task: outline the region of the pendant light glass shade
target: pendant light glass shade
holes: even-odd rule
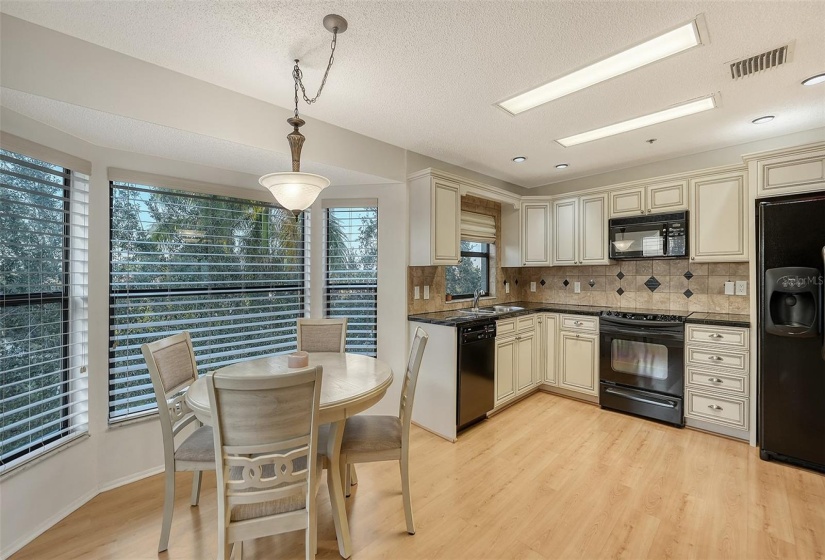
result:
[[[320,192],[331,184],[328,179],[319,175],[301,172],[279,172],[265,175],[259,179],[259,183],[270,191],[276,200],[285,208],[291,211],[296,215],[305,210],[315,201]]]

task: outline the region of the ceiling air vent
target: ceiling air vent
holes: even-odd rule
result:
[[[737,80],[781,65],[790,62],[793,44],[790,43],[771,50],[743,59],[729,63],[730,70],[732,79]]]

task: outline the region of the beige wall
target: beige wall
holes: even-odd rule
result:
[[[518,289],[520,300],[588,305],[627,309],[655,309],[679,311],[749,314],[749,296],[724,296],[724,281],[748,281],[748,263],[692,263],[686,259],[672,260],[656,260],[626,261],[619,264],[600,266],[580,266],[520,269]],[[653,292],[644,283],[653,276],[661,283]],[[581,293],[574,294],[574,284],[580,281]],[[537,281],[536,292],[530,292],[530,281]],[[693,276],[689,280],[684,276],[689,270]],[[684,292],[689,289],[692,295],[687,298]],[[620,288],[624,291],[620,296],[616,291]],[[594,287],[588,286],[593,279]],[[621,271],[623,278],[617,277]],[[539,284],[543,278],[545,285]]]

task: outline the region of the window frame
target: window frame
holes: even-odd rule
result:
[[[61,280],[59,290],[0,295],[0,309],[16,308],[25,306],[30,308],[59,303],[60,315],[59,358],[51,362],[59,365],[59,371],[43,374],[39,377],[59,374],[59,380],[50,387],[59,388],[59,393],[42,401],[56,403],[49,406],[48,414],[58,413],[59,417],[53,424],[53,435],[45,435],[21,448],[0,461],[0,475],[5,475],[21,466],[37,459],[52,450],[60,448],[88,432],[88,421],[75,422],[75,416],[88,414],[88,398],[73,398],[72,383],[86,378],[87,352],[84,345],[80,354],[72,354],[76,343],[72,337],[88,335],[88,322],[75,332],[75,321],[85,321],[85,306],[73,314],[72,300],[78,297],[86,298],[73,293],[74,288],[88,286],[87,274],[81,270],[75,283],[72,252],[82,250],[84,240],[88,234],[88,224],[85,234],[74,234],[76,206],[83,208],[83,187],[78,186],[75,191],[75,179],[88,185],[86,175],[65,165],[65,155],[34,144],[27,145],[27,141],[18,141],[0,147],[5,153],[0,153],[0,160],[14,165],[62,178],[60,183],[47,183],[59,190],[62,201],[60,208],[53,210],[62,214],[62,239],[60,245],[61,262],[59,276]],[[36,183],[47,184],[39,178],[25,176],[12,170],[3,170],[7,174]],[[34,148],[38,155],[30,155],[17,148],[17,144]],[[72,368],[72,358],[80,358],[82,362],[77,368],[80,375],[75,375]],[[81,216],[88,220],[88,201]],[[78,160],[78,166],[86,170],[85,162]],[[72,408],[80,405],[82,411],[73,413]],[[85,263],[89,264],[87,252]],[[3,140],[11,140],[4,135]],[[47,167],[39,163],[55,167]]]
[[[370,293],[375,303],[375,311],[374,336],[367,340],[374,341],[375,352],[368,352],[364,354],[375,358],[378,353],[378,288],[379,218],[379,206],[377,200],[369,199],[354,200],[324,201],[324,224],[323,228],[324,238],[324,249],[323,260],[324,264],[323,277],[323,308],[324,316],[335,318],[349,316],[343,315],[330,315],[332,301],[331,293],[358,286],[358,289]],[[330,243],[329,228],[331,213],[336,210],[347,210],[353,210],[368,211],[373,210],[375,214],[376,226],[376,243],[375,284],[364,284],[336,285],[330,282]],[[345,351],[351,351],[355,347],[350,345],[349,331],[345,344]],[[352,327],[352,323],[348,320],[348,332]]]
[[[482,252],[472,251],[460,251],[460,259],[465,257],[472,258],[481,258],[486,262],[484,284],[482,288],[488,296],[490,293],[489,287],[490,283],[490,272],[491,252],[490,247],[491,243],[482,243],[477,241],[465,240],[461,240],[473,243],[479,243],[486,247],[486,251]],[[464,294],[455,294],[448,292],[454,300],[459,300],[474,298],[474,293]],[[455,267],[460,265],[451,265]],[[446,267],[445,269],[445,277],[446,275]]]

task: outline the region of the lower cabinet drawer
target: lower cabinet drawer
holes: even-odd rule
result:
[[[560,328],[567,330],[576,330],[594,332],[598,332],[598,317],[590,316],[568,315],[561,315],[561,323]]]
[[[730,396],[723,396],[702,392],[687,387],[685,395],[685,415],[692,418],[745,430],[748,429],[748,399]]]
[[[686,348],[686,362],[688,366],[694,366],[720,368],[729,369],[744,374],[748,374],[748,356],[747,352],[734,352],[716,349],[698,348],[688,345]]]
[[[692,368],[688,367],[686,373],[686,384],[699,387],[710,388],[714,390],[738,394],[743,396],[747,396],[749,388],[749,379],[745,376],[740,376]]]
[[[507,319],[505,320],[500,320],[496,321],[496,336],[505,336],[516,332],[516,319]]]
[[[516,331],[521,332],[527,330],[534,330],[536,326],[536,315],[534,314],[518,317],[516,319]]]

